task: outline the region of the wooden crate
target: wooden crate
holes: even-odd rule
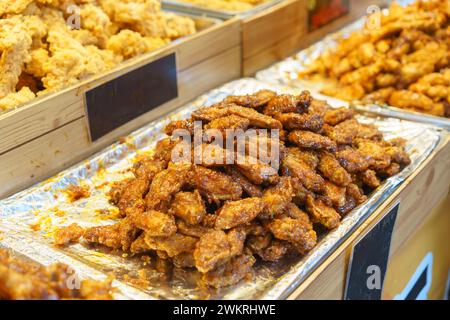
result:
[[[447,137],[440,145],[435,153],[421,165],[419,169],[414,172],[390,198],[386,201],[323,263],[303,282],[289,298],[305,300],[320,299],[330,299],[334,300],[343,299],[344,295],[348,268],[352,249],[358,240],[363,235],[380,221],[394,204],[400,201],[400,205],[391,241],[390,256],[387,272],[387,281],[393,276],[389,274],[390,267],[394,265],[397,255],[401,253],[402,248],[407,245],[411,238],[427,219],[433,215],[433,210],[449,196],[450,182],[450,137]],[[439,239],[444,247],[448,244],[449,238],[448,232],[443,239]],[[386,289],[383,293],[382,298],[392,298]],[[438,208],[444,211],[448,218],[450,207]],[[396,267],[399,268],[398,261]]]
[[[10,112],[0,115],[0,199],[26,188],[35,183],[43,180],[78,162],[152,120],[186,103],[206,91],[239,77],[241,70],[241,45],[240,22],[237,18],[209,27],[190,37],[180,39],[161,49],[124,63],[113,72],[95,77],[65,90],[33,101],[27,105]],[[136,69],[173,53],[176,54],[178,89],[178,97],[150,111],[120,127],[92,143],[90,137],[84,95],[86,91],[115,79]]]
[[[307,33],[308,22],[307,5],[307,0],[286,0],[254,15],[243,19],[242,24],[242,64],[244,76],[249,76],[277,61],[282,59],[298,51],[302,46],[302,39]]]

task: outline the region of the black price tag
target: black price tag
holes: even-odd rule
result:
[[[85,96],[91,139],[95,141],[112,131],[121,126],[147,112],[169,101],[178,97],[176,58],[175,53],[173,53],[148,64],[86,92]]]
[[[347,275],[347,283],[345,295],[345,300],[380,300],[382,292],[384,279],[386,274],[389,257],[392,234],[400,204],[396,204],[389,212],[378,224],[374,227],[354,246]]]
[[[316,30],[349,13],[350,11],[350,0],[308,0],[309,12],[309,32]]]

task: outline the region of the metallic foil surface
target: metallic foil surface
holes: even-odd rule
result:
[[[174,269],[170,275],[165,276],[155,271],[151,264],[139,258],[111,252],[106,249],[81,243],[63,248],[53,246],[53,234],[57,228],[75,223],[85,227],[112,224],[116,222],[114,216],[118,210],[108,203],[107,194],[111,182],[119,181],[130,175],[128,171],[137,155],[149,152],[158,140],[166,136],[160,131],[171,120],[186,118],[197,108],[218,102],[229,95],[246,94],[263,89],[271,89],[281,93],[299,93],[300,89],[294,89],[262,82],[254,79],[242,79],[227,84],[204,95],[192,102],[134,132],[126,138],[73,167],[44,182],[30,188],[0,202],[0,246],[7,247],[43,265],[61,262],[68,264],[83,278],[103,279],[109,274],[115,274],[116,280],[112,283],[118,289],[116,299],[285,299],[316,268],[369,216],[426,160],[447,133],[434,126],[372,115],[357,115],[359,121],[377,125],[384,134],[386,139],[401,137],[407,140],[407,149],[413,162],[399,174],[389,179],[369,196],[368,200],[345,217],[338,228],[320,236],[317,246],[306,256],[299,256],[274,263],[258,262],[255,266],[254,278],[250,281],[242,281],[238,285],[218,290],[198,288],[199,273],[195,271]],[[91,196],[71,203],[66,194],[66,188],[71,185],[83,185],[89,188]],[[340,101],[331,101],[332,106],[340,106]]]

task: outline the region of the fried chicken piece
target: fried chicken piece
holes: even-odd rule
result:
[[[156,237],[161,236],[171,236],[177,232],[177,228],[175,224],[175,220],[173,216],[154,210],[151,210],[131,216],[131,219],[136,226],[140,229],[144,230],[147,235]]]
[[[339,186],[343,186],[344,187],[348,185],[352,180],[350,175],[341,165],[334,155],[330,153],[326,152],[322,152],[320,155],[320,161],[318,166],[318,170],[328,179],[332,182]]]
[[[283,161],[282,172],[283,170],[283,175],[288,176],[299,179],[304,186],[309,190],[315,192],[320,192],[323,190],[324,180],[321,176],[316,173],[314,169],[310,168],[307,164],[302,161],[295,158],[292,154],[288,154],[288,155]]]
[[[294,190],[291,181],[291,177],[282,177],[277,185],[269,188],[265,190],[262,198],[264,205],[263,211],[260,217],[265,219],[269,219],[277,216],[283,213],[286,208],[291,202],[294,195]]]
[[[0,98],[0,111],[11,109],[27,103],[34,99],[36,97],[34,93],[28,87],[24,87],[19,91],[8,94],[2,98]]]
[[[193,119],[198,120],[205,121],[209,122],[216,119],[225,117],[231,115],[235,115],[250,120],[250,126],[261,128],[274,129],[282,129],[282,125],[279,121],[268,116],[262,114],[253,109],[243,107],[232,104],[222,106],[214,106],[200,109],[193,112],[192,115]]]
[[[216,229],[223,229],[221,230],[231,229],[240,225],[247,224],[257,217],[265,208],[265,202],[260,198],[249,198],[241,200],[232,202],[227,202],[217,213],[218,216],[215,225]]]
[[[273,98],[277,96],[276,92],[269,90],[261,90],[251,95],[237,96],[229,96],[222,101],[226,104],[235,104],[239,106],[256,109],[265,105],[269,103]]]
[[[383,133],[380,131],[378,129],[375,125],[369,124],[360,124],[358,128],[358,132],[357,133],[356,138],[361,139],[377,141],[379,141],[383,139]]]
[[[334,208],[338,208],[344,206],[346,201],[346,188],[344,187],[340,187],[327,180],[325,180],[324,191],[324,196],[330,200]]]
[[[249,120],[236,115],[232,115],[228,116],[216,119],[205,125],[205,129],[210,130],[210,129],[214,129],[219,130],[225,133],[226,129],[235,130],[245,130],[249,127],[250,123],[250,121]]]
[[[200,272],[205,273],[210,271],[221,265],[225,264],[227,262],[232,258],[242,253],[243,248],[246,235],[243,230],[232,230],[227,234],[220,230],[212,230],[201,237],[197,244],[194,252],[194,256],[196,267]]]
[[[14,16],[4,19],[0,19],[0,75],[0,100],[16,92],[15,88],[19,80],[24,63],[29,59],[29,53],[32,43],[32,39],[20,16]],[[12,96],[9,96],[9,101],[13,100]],[[16,105],[18,104],[10,106],[13,107],[18,106]],[[4,100],[2,104],[6,104]]]
[[[195,166],[194,173],[194,177],[193,184],[204,197],[206,197],[209,202],[219,203],[221,201],[231,200],[231,201],[240,199],[242,195],[242,188],[239,183],[235,182],[232,178],[221,172],[213,170],[200,166]]]
[[[335,152],[337,148],[336,143],[328,138],[318,134],[312,132],[306,131],[292,131],[289,136],[289,141],[293,143],[302,148],[310,149],[315,150],[325,150]]]
[[[396,146],[395,145],[391,146],[388,145],[384,150],[391,158],[393,162],[395,162],[403,166],[408,166],[411,162],[411,160],[408,154],[404,151],[404,147]]]
[[[200,224],[206,214],[205,205],[198,190],[193,191],[195,192],[180,192],[176,194],[171,208],[171,213],[177,217],[182,219],[189,224],[194,225]]]
[[[388,167],[391,163],[391,159],[390,155],[386,153],[385,149],[379,143],[367,140],[358,140],[356,143],[358,152],[364,157],[370,160],[371,163],[370,168],[376,171]]]
[[[373,170],[368,170],[364,172],[363,172],[360,174],[363,184],[367,186],[372,189],[374,189],[378,188],[381,184],[381,182],[377,176],[376,172]]]
[[[302,210],[295,204],[294,203],[290,203],[286,208],[285,213],[287,216],[300,222],[307,231],[309,231],[313,230],[313,224],[310,219],[307,213],[306,213]]]
[[[225,169],[226,173],[235,181],[240,184],[240,185],[245,193],[251,197],[262,197],[263,193],[261,187],[256,185],[251,182],[234,167],[228,166]]]
[[[81,285],[80,291],[80,295],[82,299],[91,300],[113,300],[112,291],[112,284],[113,278],[111,277],[103,281],[88,280],[84,280]]]
[[[192,174],[192,166],[187,164],[173,164],[167,169],[158,173],[154,178],[150,186],[150,189],[145,199],[146,203],[148,209],[157,209],[162,203],[170,201],[173,196],[178,192],[190,181]]]
[[[218,288],[229,286],[236,284],[243,279],[252,272],[252,267],[257,260],[252,255],[248,254],[244,254],[234,258],[226,264],[221,266],[214,270],[204,274],[202,281],[207,285],[211,287]]]
[[[340,164],[347,172],[352,173],[362,172],[367,170],[372,164],[373,160],[371,156],[366,156],[357,150],[350,148],[344,148],[336,153],[336,157]]]
[[[194,122],[191,118],[186,120],[177,120],[170,122],[166,127],[165,125],[164,132],[169,136],[175,135],[174,134],[176,130],[182,130],[187,132],[191,135],[195,134],[194,133]]]
[[[301,148],[292,147],[290,148],[289,149],[289,153],[298,160],[302,161],[307,164],[310,168],[315,170],[318,166],[320,161],[317,153],[313,151],[303,150],[299,149]]]
[[[277,239],[284,240],[289,242],[293,244],[298,251],[303,255],[310,251],[316,245],[317,241],[317,236],[314,230],[308,230],[301,221],[288,217],[283,217],[272,220],[268,225],[268,228],[273,234]]]
[[[279,95],[271,98],[264,110],[263,113],[269,116],[274,116],[281,113],[302,113],[306,111],[309,107],[313,99],[308,91],[303,91],[299,96],[287,95]]]
[[[265,248],[264,249],[257,253],[261,258],[262,260],[270,262],[275,262],[283,258],[291,249],[292,245],[284,241],[274,240],[273,240],[270,245]]]
[[[139,178],[129,181],[123,189],[118,202],[117,205],[120,210],[120,214],[123,216],[127,216],[127,210],[131,208],[140,207],[144,212],[144,207],[143,198],[147,193],[149,189],[149,180],[145,178]],[[113,191],[117,192],[117,188]]]
[[[198,238],[188,236],[177,233],[167,237],[154,237],[146,233],[145,236],[145,241],[149,249],[157,251],[162,251],[166,253],[171,258],[185,252],[192,252],[195,248]]]
[[[293,200],[294,203],[300,206],[302,206],[306,203],[306,199],[308,194],[312,194],[310,193],[312,192],[305,188],[298,178],[292,178],[291,181],[293,188],[294,193]]]
[[[339,214],[332,208],[328,206],[320,199],[315,199],[311,196],[308,196],[306,208],[312,219],[314,223],[319,223],[328,229],[333,229],[337,227],[340,223],[341,218]]]
[[[275,169],[269,165],[251,157],[246,157],[242,162],[238,160],[236,166],[240,172],[254,184],[257,185],[261,185],[265,183],[269,184],[273,184],[278,182],[279,178],[278,174],[278,170]]]
[[[60,228],[55,232],[54,239],[56,245],[63,246],[72,243],[78,242],[79,239],[83,236],[85,231],[82,227],[75,223],[72,224],[66,227]]]
[[[280,113],[275,115],[274,114],[274,118],[281,122],[284,129],[289,130],[308,130],[313,132],[317,132],[321,130],[324,122],[323,118],[320,114],[314,113],[305,113],[301,114],[297,113]]]
[[[378,174],[383,177],[386,178],[392,177],[400,172],[401,168],[399,164],[394,162],[395,163],[391,163],[391,164],[389,167],[379,171]]]
[[[32,3],[35,0],[17,0],[13,1],[7,0],[1,0],[0,3],[0,17],[5,16],[3,15],[19,14],[21,13],[26,9],[28,5]]]
[[[125,59],[129,59],[142,54],[153,51],[166,45],[170,42],[168,39],[159,38],[155,37],[144,37],[139,33],[131,30],[125,29],[114,35],[110,36],[106,43],[106,49],[107,49],[113,52],[117,55],[122,57]]]
[[[356,204],[360,204],[366,201],[368,199],[367,198],[364,194],[363,190],[355,184],[352,183],[347,186],[347,188],[346,192],[348,196],[356,200]]]
[[[151,250],[145,241],[145,233],[143,233],[131,244],[130,249],[131,252],[136,254],[140,254],[145,253],[151,251]]]
[[[175,267],[178,268],[194,268],[195,266],[195,261],[192,252],[184,252],[180,254],[174,257],[173,257],[172,261]]]
[[[184,235],[190,236],[194,237],[199,238],[205,234],[212,228],[213,228],[216,220],[215,218],[211,226],[205,226],[201,224],[195,225],[188,224],[188,223],[183,220],[179,219],[176,222],[178,232]]]
[[[353,118],[355,114],[354,110],[349,108],[341,107],[343,108],[334,109],[330,109],[326,111],[324,118],[324,122],[332,126],[335,126],[345,121]]]

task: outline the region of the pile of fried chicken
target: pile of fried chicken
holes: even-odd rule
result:
[[[196,29],[195,23],[192,19],[161,11],[160,0],[0,0],[0,111],[13,108],[23,104],[38,96],[64,88],[93,75],[108,71],[124,60],[160,48],[172,40],[195,33]]]
[[[123,218],[116,224],[85,229],[75,224],[59,229],[55,236],[56,244],[65,245],[83,238],[89,243],[104,246],[134,254],[153,256],[158,265],[181,268],[194,268],[202,274],[202,284],[213,287],[222,287],[232,285],[249,275],[256,260],[275,262],[289,255],[306,255],[317,243],[317,233],[336,228],[344,216],[367,199],[366,195],[379,186],[383,180],[396,174],[411,161],[404,148],[406,142],[401,139],[385,141],[381,132],[373,125],[359,123],[351,109],[333,109],[326,102],[313,99],[307,90],[298,95],[279,95],[269,90],[262,90],[252,95],[242,96],[229,96],[220,103],[194,111],[190,119],[175,121],[164,127],[168,137],[158,142],[152,155],[140,156],[132,170],[133,177],[113,184],[109,194],[112,203],[118,207]],[[270,135],[259,134],[248,141],[245,150],[255,145],[279,145],[277,158],[281,165],[277,168],[261,160],[236,162],[210,161],[211,157],[224,160],[229,149],[203,142],[201,150],[203,162],[173,162],[174,151],[181,142],[174,134],[180,130],[194,135],[196,121],[201,121],[202,128],[206,130],[216,129],[226,133],[232,130],[269,129]],[[244,158],[250,156],[244,151]]]
[[[177,2],[185,2],[200,6],[201,7],[212,9],[232,11],[244,11],[252,9],[256,6],[268,1],[269,0],[177,0]]]
[[[386,104],[404,109],[440,116],[450,117],[450,0],[419,0],[405,8],[394,2],[390,7],[388,16],[381,13],[370,17],[363,30],[353,32],[350,36],[339,41],[336,47],[327,51],[308,67],[307,72],[302,72],[299,76],[314,79],[326,79],[331,81],[321,90],[325,94],[350,101],[355,100],[371,103]]]
[[[35,263],[31,263],[21,258],[13,256],[9,250],[0,248],[0,300],[55,300],[66,299],[107,300],[113,300],[111,283],[112,279],[104,281],[85,280],[80,281],[76,278],[76,274],[66,265],[60,263],[45,267]]]

